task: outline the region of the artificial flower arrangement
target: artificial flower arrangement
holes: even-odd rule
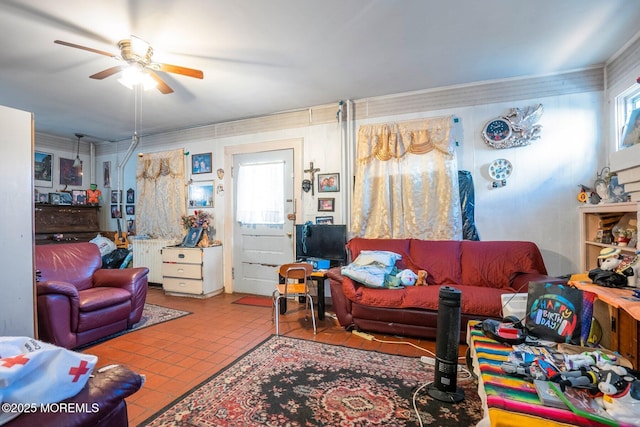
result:
[[[188,230],[192,228],[199,227],[203,228],[205,230],[209,230],[209,228],[213,223],[213,216],[208,212],[201,210],[195,210],[192,215],[181,215],[181,221],[182,225],[185,230]]]

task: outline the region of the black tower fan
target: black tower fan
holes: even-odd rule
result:
[[[428,386],[427,393],[432,397],[440,401],[451,403],[458,403],[464,399],[464,391],[457,386],[458,349],[460,336],[461,292],[453,287],[443,286],[439,292],[439,303],[437,323],[438,331],[436,338],[435,378],[433,383]]]

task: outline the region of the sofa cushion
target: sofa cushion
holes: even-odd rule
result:
[[[79,308],[81,312],[86,312],[98,310],[107,307],[117,305],[123,302],[129,301],[131,298],[131,293],[121,288],[109,287],[100,287],[84,290],[79,292]]]
[[[514,277],[520,273],[534,273],[546,275],[547,273],[542,257],[538,248],[534,243],[521,241],[461,241],[461,249],[461,281],[465,285],[495,288],[509,288]]]
[[[439,304],[439,293],[441,286],[410,286],[400,289],[381,289],[369,288],[353,281],[346,277],[343,281],[343,291],[349,300],[359,304],[384,308],[417,308],[437,311]],[[482,288],[475,286],[457,285],[453,287],[461,292],[461,313],[489,317],[502,317],[501,299],[500,295],[506,291],[504,289],[490,288]]]
[[[424,270],[428,273],[427,282],[430,285],[454,285],[462,283],[461,278],[460,264],[461,252],[461,241],[431,241],[412,239],[410,243],[409,253],[409,257],[406,262],[408,268],[411,268],[415,273],[419,270]]]

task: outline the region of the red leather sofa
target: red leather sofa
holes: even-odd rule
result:
[[[402,335],[433,339],[437,333],[437,318],[440,286],[446,285],[461,290],[461,339],[466,336],[467,321],[502,317],[502,307],[501,294],[508,293],[527,292],[529,281],[565,282],[560,279],[548,276],[540,251],[534,243],[519,241],[430,241],[414,239],[375,239],[353,238],[346,245],[350,260],[354,260],[362,250],[380,250],[396,252],[403,257],[395,263],[398,269],[426,270],[428,286],[408,286],[401,289],[370,288],[342,275],[340,266],[329,270],[332,303],[340,325],[346,328],[395,335]]]
[[[97,245],[88,242],[59,244],[35,245],[35,263],[39,278],[36,284],[38,325],[39,339],[66,348],[74,348],[124,330],[131,327],[140,320],[146,299],[148,283],[148,268],[144,267],[120,269],[102,269],[102,258]]]

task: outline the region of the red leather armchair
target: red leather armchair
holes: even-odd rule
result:
[[[131,327],[140,320],[146,299],[148,282],[148,268],[144,267],[120,269],[101,269],[102,261],[99,249],[94,243],[86,243],[35,245],[35,265],[40,275],[37,284],[37,306],[39,339],[66,348],[74,348],[124,330]]]

